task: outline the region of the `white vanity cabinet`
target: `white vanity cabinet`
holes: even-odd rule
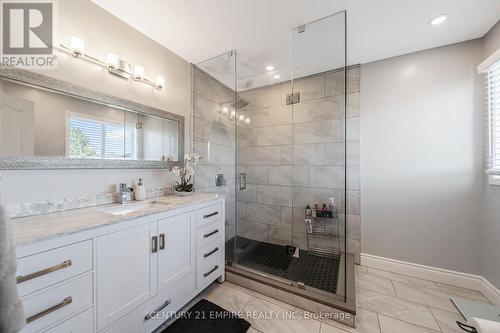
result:
[[[27,245],[17,248],[18,258],[18,286],[30,322],[21,333],[45,332],[50,333],[72,332],[139,333],[150,333],[215,280],[224,278],[224,200],[218,198],[187,206],[168,210],[150,215]]]
[[[153,251],[152,239],[156,236],[156,221],[147,221],[143,224],[101,236],[97,238],[97,291],[97,302],[98,306],[97,317],[99,330],[104,329],[124,316],[128,313],[156,295],[157,291],[157,251]]]

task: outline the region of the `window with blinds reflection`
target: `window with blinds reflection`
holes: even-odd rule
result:
[[[136,159],[137,151],[137,145],[136,128],[131,126],[125,126],[119,123],[107,122],[79,116],[70,116],[68,121],[69,139],[68,156],[72,158],[93,158],[116,159]]]

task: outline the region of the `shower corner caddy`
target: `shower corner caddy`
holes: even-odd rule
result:
[[[337,258],[340,257],[340,232],[338,215],[338,211],[327,211],[312,209],[312,216],[308,217],[306,213],[304,214],[305,218],[305,222],[307,239],[307,248],[309,253],[327,257],[333,257]]]

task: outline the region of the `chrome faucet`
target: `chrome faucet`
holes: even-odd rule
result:
[[[127,202],[128,200],[128,195],[129,189],[127,188],[127,184],[123,183],[120,183],[119,185],[118,202],[121,204],[123,204]]]

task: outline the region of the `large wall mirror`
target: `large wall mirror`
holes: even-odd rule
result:
[[[184,152],[184,117],[122,99],[96,92],[45,76],[21,70],[8,70],[0,69],[0,169],[44,168],[167,168],[181,160]]]

